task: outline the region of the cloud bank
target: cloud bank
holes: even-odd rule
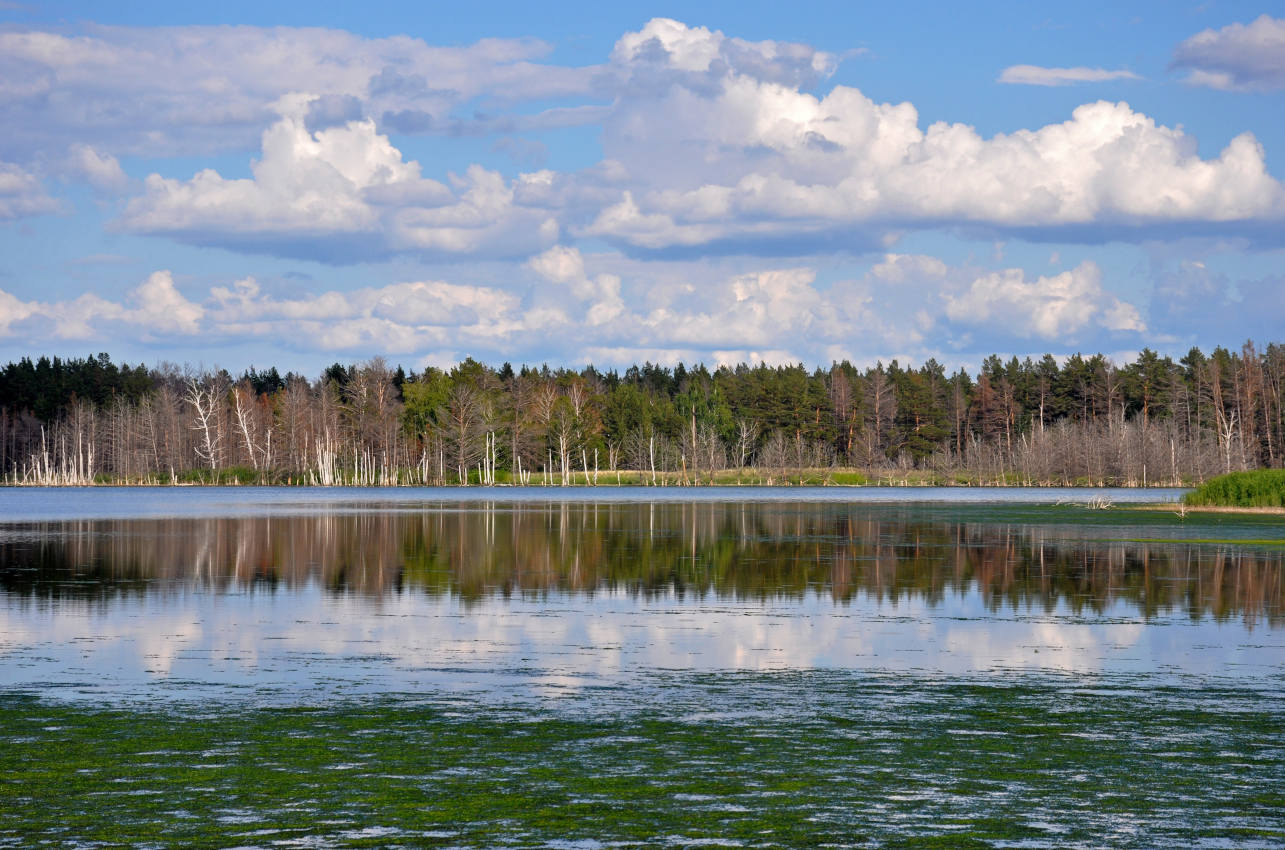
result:
[[[57,212],[61,210],[62,205],[47,194],[40,180],[32,174],[19,166],[11,163],[0,162],[0,222],[28,216]]]
[[[840,242],[862,232],[878,235],[897,229],[963,226],[1026,231],[1052,238],[1089,227],[1110,226],[1120,239],[1181,223],[1280,220],[1285,213],[1285,188],[1267,172],[1263,150],[1252,134],[1237,135],[1215,159],[1200,158],[1194,139],[1122,104],[1102,101],[1079,106],[1065,122],[986,138],[969,125],[938,122],[923,128],[913,104],[879,103],[846,85],[819,96],[728,62],[704,65],[707,35],[671,22],[652,22],[655,44],[671,39],[681,48],[651,50],[644,63],[622,38],[612,62],[639,73],[648,83],[618,105],[604,125],[606,157],[621,164],[633,184],[577,233],[604,238],[626,247],[650,250],[697,246],[752,251],[756,245],[791,239],[810,244]]]
[[[1285,20],[1264,14],[1249,24],[1234,23],[1218,30],[1207,29],[1182,42],[1175,51],[1172,66],[1189,70],[1187,81],[1191,84],[1232,91],[1271,91],[1285,88]]]
[[[1201,149],[1195,136],[1126,102],[1089,100],[1051,121],[994,133],[963,123],[925,120],[913,102],[883,102],[834,79],[840,57],[803,44],[745,38],[656,17],[578,68],[552,63],[550,45],[531,39],[486,40],[447,49],[406,37],[372,39],[321,28],[193,27],[0,30],[0,219],[12,235],[40,229],[24,219],[58,211],[107,219],[110,236],[80,254],[146,256],[146,240],[337,264],[397,262],[354,290],[319,283],[308,293],[257,270],[262,259],[220,255],[222,282],[198,294],[179,261],[111,297],[101,287],[64,297],[0,280],[0,338],[21,342],[142,340],[144,345],[263,345],[320,354],[514,358],[525,352],[572,362],[795,360],[903,356],[913,359],[996,349],[1134,348],[1202,327],[1236,328],[1242,293],[1279,302],[1279,278],[1234,282],[1191,272],[1134,276],[1118,257],[1088,261],[1078,246],[1131,242],[1134,255],[1216,236],[1244,250],[1279,247],[1285,230],[1285,186],[1269,172],[1260,140],[1232,126],[1222,150]],[[1188,38],[1173,55],[1192,83],[1239,90],[1276,90],[1285,85],[1281,20],[1265,17]],[[998,76],[1009,84],[1064,86],[1140,79],[1126,69],[1014,65]],[[1008,239],[1029,259],[1032,242],[1056,242],[1077,259],[1036,270],[974,257]],[[946,243],[952,261],[926,255]]]
[[[222,344],[269,339],[290,350],[331,355],[368,356],[369,352],[416,356],[428,352],[511,360],[513,352],[544,348],[570,361],[623,366],[635,361],[819,362],[899,351],[963,351],[975,338],[1037,341],[1042,345],[1107,337],[1121,343],[1136,342],[1147,328],[1137,308],[1106,289],[1100,268],[1088,261],[1066,272],[1029,279],[1022,270],[949,266],[930,256],[887,254],[859,277],[823,285],[814,267],[768,266],[753,270],[711,272],[689,264],[658,274],[619,255],[584,256],[575,248],[559,244],[528,259],[524,292],[441,280],[410,281],[346,291],[281,294],[251,278],[212,287],[199,296],[179,290],[170,271],[156,271],[117,301],[86,293],[72,300],[26,301],[0,289],[0,338],[98,341],[124,335],[163,346],[191,336]]]
[[[419,163],[406,160],[368,118],[315,132],[306,129],[305,116],[316,97],[295,96],[282,99],[279,120],[262,133],[262,156],[252,164],[252,179],[226,179],[210,168],[183,182],[153,174],[145,180],[145,194],[130,201],[116,226],[130,232],[173,237],[181,241],[302,257],[353,260],[407,251],[446,256],[482,253],[492,256],[523,256],[556,240],[560,228],[549,212],[516,201],[523,185],[545,179],[540,175],[523,175],[513,182],[476,165],[451,180],[452,186],[422,176]]]
[[[913,104],[878,103],[848,85],[811,93],[836,67],[835,57],[802,45],[745,41],[664,18],[620,37],[605,64],[589,69],[534,68],[536,79],[504,94],[516,102],[557,91],[611,95],[611,105],[557,107],[534,114],[476,118],[491,127],[591,114],[602,123],[602,159],[583,170],[522,172],[510,177],[476,164],[459,173],[442,173],[405,157],[383,126],[404,126],[415,110],[429,109],[422,128],[434,129],[438,100],[462,103],[394,65],[375,62],[379,49],[415,68],[432,59],[454,69],[490,67],[467,87],[467,97],[494,97],[537,48],[525,43],[484,44],[443,54],[408,40],[366,42],[324,31],[200,33],[200,48],[219,52],[234,44],[261,43],[265,50],[354,48],[356,55],[308,79],[306,85],[252,111],[273,110],[247,178],[228,178],[209,168],[184,181],[151,174],[114,224],[119,230],[247,251],[348,262],[410,254],[427,258],[522,258],[566,239],[599,239],[637,255],[740,254],[771,256],[870,250],[907,231],[960,228],[1046,240],[1144,240],[1208,225],[1270,234],[1285,220],[1285,187],[1267,171],[1265,152],[1251,133],[1240,133],[1216,157],[1200,157],[1195,139],[1118,101],[1082,104],[1064,122],[985,137],[966,124],[937,122],[924,127]],[[21,56],[40,55],[50,67],[82,69],[97,56],[112,64],[121,45],[27,35]],[[124,186],[126,181],[112,155],[84,146],[73,149],[81,170],[95,186]],[[1123,77],[1130,72],[1021,67],[1004,72],[1013,80],[1044,83]],[[305,83],[296,72],[274,84]]]
[[[463,106],[484,106],[491,100],[510,103],[583,94],[592,90],[593,70],[542,65],[535,61],[549,52],[547,44],[533,39],[486,39],[464,47],[432,46],[405,35],[374,40],[336,29],[250,26],[111,27],[90,24],[78,35],[36,30],[0,31],[0,120],[8,130],[0,140],[0,156],[29,155],[87,140],[118,155],[193,155],[245,149],[273,117],[275,104],[288,93],[309,92],[325,96],[315,117],[322,122],[355,105],[364,116],[399,119],[403,133],[414,127],[446,133],[469,132],[471,121],[454,113]]]

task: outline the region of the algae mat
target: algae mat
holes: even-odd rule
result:
[[[326,707],[192,706],[95,708],[10,694],[0,700],[0,846],[105,847],[639,847],[644,846],[847,847],[1278,847],[1285,839],[1285,705],[1278,690],[1165,685],[1134,678],[1033,677],[967,682],[902,677],[804,673],[647,677],[627,687],[508,705],[393,697]]]

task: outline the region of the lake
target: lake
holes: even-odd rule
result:
[[[536,488],[524,489],[0,488],[0,846],[691,846],[1279,846],[1285,839],[1285,523],[1273,516],[1202,515],[1135,505],[1173,502],[1182,491],[940,488]]]

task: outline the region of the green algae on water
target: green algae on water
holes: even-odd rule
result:
[[[1012,846],[1278,846],[1285,838],[1285,762],[1279,738],[1285,707],[1277,695],[1210,688],[1133,688],[1126,681],[1083,688],[1076,679],[985,684],[839,674],[687,676],[660,683],[654,698],[611,710],[489,706],[391,699],[329,707],[285,707],[219,711],[95,708],[18,696],[0,697],[0,846],[152,846],[539,847],[555,845],[683,846],[719,841],[745,846]]]

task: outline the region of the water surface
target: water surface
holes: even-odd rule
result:
[[[827,503],[933,503],[956,504],[987,503],[1036,504],[1108,502],[1116,504],[1175,502],[1187,490],[1170,488],[957,487],[419,487],[393,488],[344,487],[175,486],[171,487],[0,487],[0,516],[10,521],[79,518],[166,516],[232,516],[366,510],[371,511],[417,510],[482,503],[702,503],[706,502]]]
[[[1092,494],[1124,507],[1093,509],[1085,492],[946,490],[918,502],[925,491],[849,489],[571,491],[147,489],[0,490],[0,777],[0,846],[115,844],[174,846],[812,846],[1280,846],[1285,772],[1284,528],[1277,518],[1129,510],[1125,501],[1164,502],[1177,492]]]

